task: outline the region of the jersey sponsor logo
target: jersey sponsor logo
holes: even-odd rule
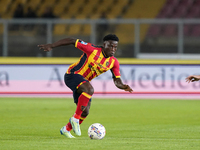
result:
[[[90,64],[88,66],[91,70],[92,71],[96,72],[97,76],[98,76],[102,73],[104,72],[102,72],[96,68],[94,67]]]
[[[83,41],[81,41],[81,45],[82,44],[86,45],[89,44]]]
[[[95,67],[92,64],[88,64],[88,66],[91,69],[91,71],[93,71],[96,72],[97,76],[99,76],[101,74],[107,71],[108,68],[104,67],[102,64],[96,62],[94,62],[98,67]],[[99,67],[99,68],[98,68]]]

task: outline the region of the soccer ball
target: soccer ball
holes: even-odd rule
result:
[[[91,125],[88,129],[88,135],[91,139],[95,139],[99,140],[104,138],[106,133],[105,127],[99,123],[95,123]]]

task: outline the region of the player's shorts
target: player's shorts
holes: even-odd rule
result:
[[[64,79],[65,83],[73,92],[74,103],[78,103],[78,99],[81,94],[82,93],[77,93],[77,90],[80,85],[86,82],[90,82],[87,80],[82,76],[78,74],[65,74]],[[90,100],[91,102],[91,99]]]

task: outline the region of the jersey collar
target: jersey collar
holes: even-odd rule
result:
[[[103,46],[102,48],[102,53],[105,58],[108,58],[108,55],[107,57],[104,51]]]

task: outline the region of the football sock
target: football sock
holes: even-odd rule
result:
[[[81,124],[84,120],[86,117],[82,117],[82,115],[79,120],[79,124]]]
[[[73,118],[73,122],[74,120],[75,122],[79,121],[80,116],[75,113],[73,116],[72,120]]]
[[[73,130],[72,129],[72,126],[70,122],[65,126],[66,128],[65,127],[64,132],[69,131]]]
[[[84,92],[81,92],[83,93],[79,96],[78,101],[77,107],[75,113],[73,117],[77,119],[80,119],[80,117],[82,113],[87,105],[89,101],[92,96]]]

